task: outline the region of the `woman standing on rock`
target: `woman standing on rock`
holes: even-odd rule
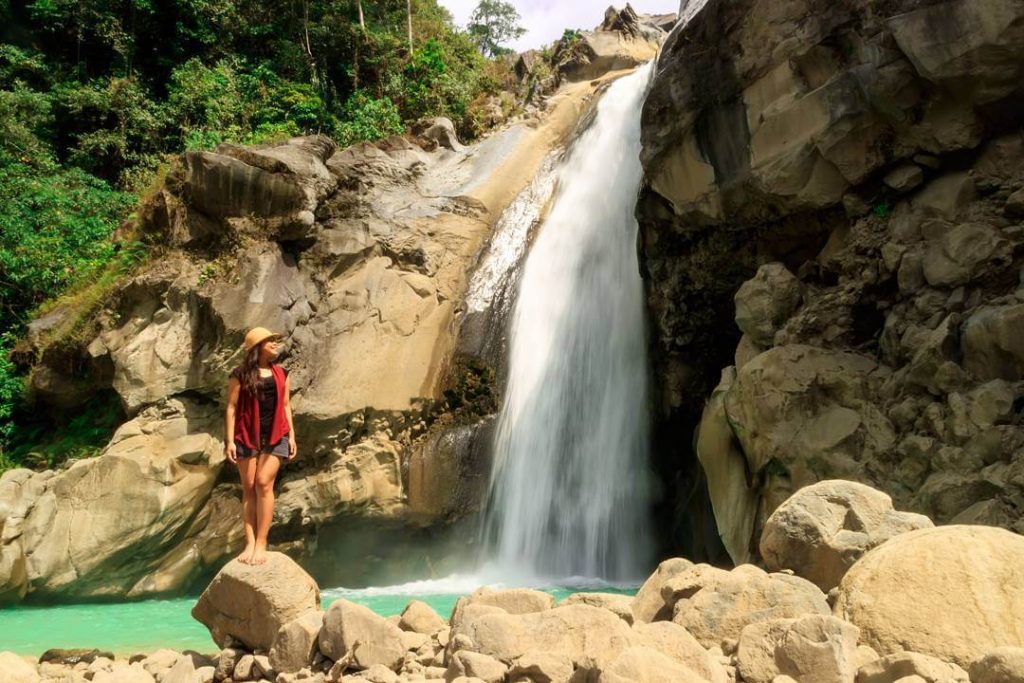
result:
[[[228,459],[239,468],[243,492],[243,518],[246,540],[245,550],[237,557],[243,563],[258,565],[265,563],[267,540],[274,508],[274,483],[282,460],[290,460],[297,452],[292,413],[289,400],[290,388],[287,370],[273,362],[279,354],[280,335],[258,326],[247,333],[243,344],[246,354],[241,365],[231,372],[228,383],[228,398],[225,421],[225,452]]]

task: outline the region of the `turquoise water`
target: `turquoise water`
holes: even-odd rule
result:
[[[205,628],[190,616],[196,597],[179,598],[128,603],[45,606],[17,606],[0,609],[0,651],[7,650],[36,657],[49,648],[96,648],[124,655],[140,652],[151,652],[161,648],[180,650],[190,649],[205,653],[218,651]],[[448,618],[457,598],[474,590],[465,579],[414,583],[401,586],[354,590],[328,589],[322,592],[322,606],[326,607],[336,599],[343,598],[362,604],[384,616],[399,614],[410,600],[419,599],[429,604],[444,617]],[[560,601],[573,592],[597,591],[633,594],[636,588],[591,585],[578,587],[554,586],[540,587]]]

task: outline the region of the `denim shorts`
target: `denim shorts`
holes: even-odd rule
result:
[[[237,440],[235,441],[236,449],[236,454],[238,458],[246,458],[254,456],[261,452],[272,454],[286,460],[290,458],[289,451],[289,437],[286,433],[281,440],[272,446],[262,442],[259,450],[252,449],[246,446]]]

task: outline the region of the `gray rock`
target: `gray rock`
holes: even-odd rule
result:
[[[898,167],[886,174],[883,180],[886,185],[899,192],[906,192],[915,188],[923,182],[924,178],[923,173],[920,167],[914,164],[905,164]]]
[[[780,263],[770,263],[760,267],[756,275],[741,286],[735,296],[737,326],[757,344],[763,347],[772,347],[775,333],[798,306],[801,294],[799,281]]]

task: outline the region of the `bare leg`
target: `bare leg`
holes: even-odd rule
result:
[[[255,544],[251,564],[260,564],[265,563],[267,540],[273,516],[274,502],[274,484],[280,465],[279,457],[266,453],[260,453],[256,475],[256,523]]]
[[[238,458],[237,465],[239,470],[242,487],[242,509],[246,543],[244,550],[236,557],[241,563],[250,563],[255,546],[256,511],[257,513],[256,487],[257,457]]]

